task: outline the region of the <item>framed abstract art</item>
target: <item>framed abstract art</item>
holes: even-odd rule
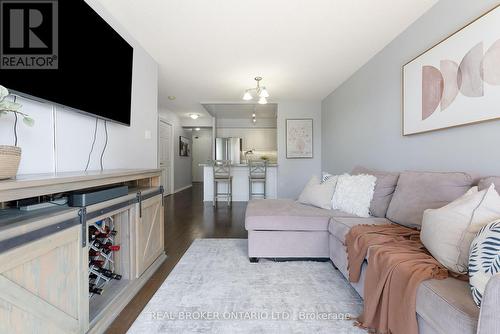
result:
[[[493,9],[425,52],[403,66],[403,135],[409,135],[492,120],[500,118],[500,5]]]
[[[286,159],[313,158],[313,119],[286,119]]]

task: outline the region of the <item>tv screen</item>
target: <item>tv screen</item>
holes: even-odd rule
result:
[[[2,1],[0,10],[1,16],[0,84],[17,93],[72,108],[85,113],[92,114],[100,118],[130,125],[133,55],[133,48],[105,21],[87,4],[83,0],[57,1]]]

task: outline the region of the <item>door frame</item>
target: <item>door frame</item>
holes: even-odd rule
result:
[[[175,137],[174,130],[174,126],[173,122],[160,116],[159,115],[158,122],[158,141],[157,164],[160,169],[160,154],[161,144],[160,127],[162,122],[170,126],[171,126],[171,136],[170,163],[170,181],[169,183],[170,189],[165,191],[165,196],[167,196],[174,193],[174,185],[175,177],[174,179],[175,169],[174,159],[175,157],[174,153],[175,147],[174,141]]]

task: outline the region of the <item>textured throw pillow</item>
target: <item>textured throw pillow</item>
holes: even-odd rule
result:
[[[302,192],[299,197],[298,201],[303,204],[312,205],[321,208],[331,210],[331,200],[333,196],[337,182],[337,176],[333,176],[321,184],[320,180],[314,175],[307,184]]]
[[[370,217],[369,210],[374,193],[375,184],[377,179],[372,175],[345,175],[338,176],[337,185],[332,200],[332,208],[361,217]]]
[[[479,192],[476,186],[470,189],[466,194],[447,205],[439,209],[429,209],[425,211],[422,222],[421,237],[422,242],[432,255],[442,264],[450,270],[456,273],[466,273],[468,269],[469,252],[471,243],[476,233],[484,226],[496,219],[500,219],[500,195],[495,191],[494,184],[487,189]]]
[[[490,278],[500,272],[500,220],[492,222],[481,229],[471,244],[471,248],[469,260],[469,269],[470,285],[473,298],[476,304],[480,307],[483,295],[487,284]]]

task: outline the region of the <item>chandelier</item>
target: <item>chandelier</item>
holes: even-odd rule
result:
[[[264,78],[260,77],[255,77],[254,79],[257,83],[256,87],[255,88],[251,88],[246,90],[243,96],[243,100],[248,101],[253,100],[255,96],[259,98],[258,103],[261,104],[267,104],[267,99],[269,96],[269,94],[265,87],[260,87],[260,81]]]

